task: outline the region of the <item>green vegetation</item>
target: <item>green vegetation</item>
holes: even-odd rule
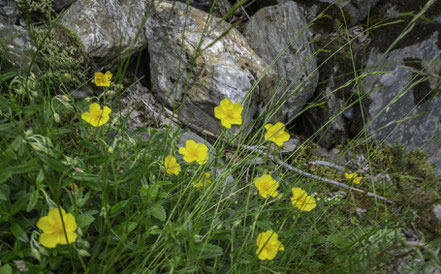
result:
[[[265,125],[245,138],[238,138],[225,127],[209,151],[206,164],[202,146],[194,144],[198,153],[183,152],[179,139],[185,130],[171,127],[127,129],[128,117],[120,117],[119,97],[130,91],[131,85],[116,84],[114,79],[126,79],[121,67],[112,72],[114,76],[109,85],[104,80],[101,87],[94,87],[99,95],[84,99],[74,98],[68,91],[86,84],[94,85],[91,64],[74,34],[57,25],[45,30],[33,27],[32,31],[38,50],[35,65],[29,75],[3,70],[0,76],[0,273],[15,273],[25,269],[30,273],[290,273],[375,273],[398,268],[404,272],[426,273],[433,269],[441,269],[440,254],[441,225],[431,211],[433,205],[440,202],[440,179],[434,175],[434,169],[421,150],[408,151],[399,144],[391,146],[371,143],[362,132],[331,155],[317,153],[318,146],[310,139],[304,140],[291,152],[285,153],[265,136]],[[59,243],[54,249],[39,237],[44,234],[55,236],[51,226],[43,224],[51,209],[62,209],[74,217],[77,225],[75,242],[65,245],[64,231],[53,243]],[[363,189],[392,200],[394,204],[312,178],[299,175],[272,160],[270,156],[303,171]],[[258,236],[269,230],[278,233],[278,240],[283,245],[272,260],[260,260]],[[279,183],[278,194],[263,198],[255,186],[255,179],[267,173]],[[308,212],[292,205],[293,188],[302,188],[317,205]],[[353,164],[343,165],[344,171],[310,162],[320,160],[338,164],[358,157],[364,159],[359,166]],[[98,108],[89,109],[93,101],[112,109],[104,121],[100,120]],[[343,176],[345,171],[358,173],[363,178],[358,186]],[[243,146],[251,143],[268,152],[266,156]],[[74,229],[72,220],[63,220],[58,226]],[[229,115],[227,105],[219,116],[238,119]],[[164,166],[164,160],[169,155],[175,156],[177,163],[170,157]],[[183,156],[197,159],[189,164]],[[353,56],[349,56],[351,65],[355,66]],[[348,44],[339,41],[339,49]],[[221,121],[227,124],[238,124],[234,121]],[[287,128],[292,138],[295,132]]]
[[[61,88],[66,89],[79,87],[90,78],[91,70],[91,60],[85,52],[81,41],[73,31],[61,25],[58,25],[51,29],[43,28],[33,28],[31,32],[35,44],[39,49],[36,58],[36,62],[41,73],[41,81],[46,81],[51,85],[50,88],[54,90]]]

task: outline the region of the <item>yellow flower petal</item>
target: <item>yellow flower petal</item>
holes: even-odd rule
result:
[[[67,237],[69,241],[69,243],[73,243],[77,238],[77,234],[74,232],[72,231],[68,232],[67,230],[66,235],[67,233]],[[63,232],[63,234],[59,236],[59,242],[57,243],[63,244],[67,244],[66,237]]]
[[[105,79],[109,81],[110,81],[110,80],[112,77],[113,76],[111,72],[109,71],[107,71],[104,75]]]
[[[66,229],[67,232],[71,232],[76,230],[77,228],[77,224],[75,220],[75,217],[70,213],[69,213],[65,215],[63,219]]]
[[[48,216],[43,216],[45,217],[40,218],[37,223],[37,226],[40,230],[45,231],[48,233],[52,233],[54,232],[53,225],[53,219]]]
[[[59,239],[58,234],[56,234],[42,233],[41,235],[40,233],[39,241],[42,245],[48,248],[53,248],[59,243]]]
[[[303,202],[297,206],[301,211],[305,211],[309,212],[310,211],[316,207],[316,203],[315,198],[311,196],[307,196]]]
[[[62,216],[64,216],[66,214],[65,210],[61,208],[60,211],[59,210],[58,208],[54,208],[50,210],[48,214],[48,217],[52,219],[53,220],[57,221],[61,221],[60,212],[61,211]]]

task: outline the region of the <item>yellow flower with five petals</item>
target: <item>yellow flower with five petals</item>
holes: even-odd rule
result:
[[[262,198],[267,198],[269,194],[272,197],[276,197],[278,196],[278,192],[276,191],[279,186],[278,182],[273,180],[272,176],[268,174],[263,174],[262,176],[258,177],[257,177],[253,180],[255,185],[259,192],[260,196],[264,197]]]
[[[169,155],[165,157],[164,161],[164,165],[168,174],[173,174],[178,175],[181,170],[181,168],[175,157],[171,155]]]
[[[214,108],[214,113],[216,118],[220,119],[221,121],[222,126],[226,127],[226,128],[230,129],[232,124],[237,125],[241,125],[242,123],[242,117],[241,115],[243,110],[243,106],[239,103],[233,103],[228,99],[223,99],[218,106]]]
[[[316,207],[316,202],[314,197],[310,196],[307,195],[307,192],[300,188],[296,187],[292,189],[293,196],[291,198],[292,205],[296,207],[300,210],[309,212],[310,211]]]
[[[105,105],[102,110],[100,106],[98,103],[91,103],[89,107],[89,111],[87,112],[82,113],[81,118],[93,126],[96,127],[100,126],[108,122],[109,118],[109,114],[111,113],[111,109]]]
[[[96,86],[100,86],[109,87],[111,82],[110,80],[112,77],[113,76],[111,72],[109,71],[108,71],[104,74],[101,72],[97,72],[94,74],[94,78]]]
[[[274,259],[277,254],[278,251],[283,251],[285,250],[283,245],[278,239],[278,234],[270,230],[269,230],[259,234],[257,238],[257,246],[258,248],[256,252],[257,255],[260,260],[270,260]]]
[[[184,156],[183,158],[186,162],[191,163],[195,161],[200,165],[205,164],[208,160],[208,148],[205,144],[201,143],[196,143],[193,139],[192,141],[191,139],[186,141],[186,146],[184,147],[180,147],[178,151],[178,152]]]
[[[54,248],[58,244],[67,244],[67,242],[71,243],[75,241],[77,237],[75,231],[77,228],[77,224],[74,216],[70,213],[66,214],[65,210],[63,209],[54,208],[49,211],[48,215],[40,218],[37,223],[38,228],[44,232],[40,234],[39,241],[42,245],[48,248]],[[59,215],[61,210],[61,216]],[[62,227],[64,222],[64,228]]]
[[[357,175],[357,173],[345,173],[345,178],[350,180],[356,184],[360,184],[362,177]]]
[[[273,142],[279,146],[279,147],[283,145],[283,143],[289,140],[290,138],[290,134],[285,131],[285,126],[282,122],[277,122],[277,123],[273,125],[274,124],[269,123],[265,125],[265,130],[266,128],[267,132],[264,136],[265,140],[268,140]]]

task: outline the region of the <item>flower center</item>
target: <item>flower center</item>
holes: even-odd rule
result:
[[[56,233],[64,233],[63,226],[61,222],[60,221],[56,221],[56,222],[52,224],[52,228],[55,234]]]
[[[303,204],[305,202],[307,195],[303,195],[301,196],[296,199],[295,200],[299,203]]]

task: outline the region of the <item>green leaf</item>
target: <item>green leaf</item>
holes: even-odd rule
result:
[[[7,264],[6,264],[0,267],[0,273],[3,274],[11,274],[13,273],[12,270],[11,266],[10,266]]]
[[[166,218],[166,212],[162,205],[158,204],[153,204],[151,208],[150,209],[150,214],[161,221],[164,222]]]
[[[76,220],[79,227],[82,228],[86,227],[92,223],[95,219],[94,217],[89,215],[83,214],[78,217],[77,220]]]
[[[15,202],[13,206],[12,205],[10,212],[12,216],[20,211],[25,207],[28,200],[28,197],[23,197],[21,198]]]
[[[128,200],[123,200],[112,206],[110,210],[110,216],[112,216],[120,214],[126,207],[128,203]]]
[[[102,191],[102,188],[100,184],[96,182],[86,181],[87,182],[83,182],[85,186],[86,186],[91,189],[95,191]]]
[[[4,172],[0,172],[0,184],[1,184],[7,180],[9,179],[12,174],[10,171],[2,171]]]
[[[206,259],[218,257],[223,255],[223,250],[221,247],[211,244],[201,244],[196,246],[196,250],[200,253],[200,258],[202,259]]]
[[[10,193],[9,187],[6,185],[1,185],[0,188],[0,201],[3,200],[3,201],[7,201]]]
[[[35,170],[38,166],[37,161],[36,159],[33,159],[21,165],[11,166],[6,168],[0,171],[0,174],[3,174],[5,172],[9,172],[13,174],[18,174],[29,173]]]
[[[41,184],[44,180],[45,179],[45,175],[43,169],[40,169],[38,174],[36,178],[36,185],[38,186],[42,185]]]
[[[13,224],[12,224],[10,229],[12,234],[14,235],[17,240],[25,242],[28,242],[28,237],[24,230],[17,224],[15,223]]]
[[[138,224],[137,222],[133,222],[129,221],[129,222],[122,223],[118,225],[115,229],[118,233],[118,234],[122,235],[123,234],[127,234],[131,232],[136,228]]]
[[[85,185],[91,189],[97,191],[102,191],[102,186],[101,188],[100,182],[102,182],[102,178],[99,176],[94,174],[90,174],[84,173],[74,172],[70,177],[75,180],[84,182]]]
[[[30,196],[28,204],[26,210],[26,212],[29,212],[34,209],[34,208],[38,201],[39,195],[39,194],[38,190],[34,190]]]

